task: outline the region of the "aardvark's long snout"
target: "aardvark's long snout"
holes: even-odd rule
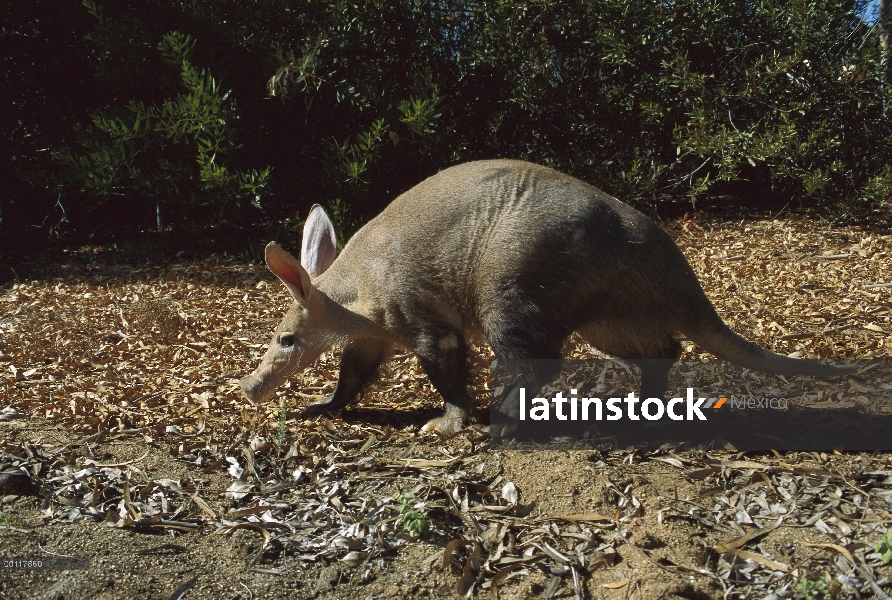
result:
[[[239,381],[239,385],[242,392],[247,398],[253,402],[258,403],[264,401],[271,393],[274,387],[269,380],[259,375],[256,371],[250,375],[243,378]]]
[[[295,369],[298,357],[294,355],[292,346],[284,350],[273,341],[257,368],[249,375],[241,379],[239,383],[241,390],[247,398],[253,402],[264,402],[274,391]]]

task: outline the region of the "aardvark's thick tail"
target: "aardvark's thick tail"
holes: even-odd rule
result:
[[[852,373],[858,370],[858,365],[832,365],[782,356],[755,345],[732,331],[718,316],[706,319],[700,326],[684,332],[690,339],[709,352],[736,365],[761,372],[784,375],[831,376]]]

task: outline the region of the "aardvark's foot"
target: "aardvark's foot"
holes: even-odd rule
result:
[[[298,419],[308,419],[330,414],[335,414],[343,408],[343,404],[332,403],[330,397],[324,401],[309,405],[302,411],[298,414]]]
[[[454,415],[446,414],[442,416],[431,420],[423,426],[422,431],[437,433],[442,436],[448,436],[456,433],[461,430],[467,419],[467,416],[458,414]]]
[[[493,438],[507,438],[512,433],[517,430],[517,425],[512,423],[501,425],[491,425],[490,432]]]

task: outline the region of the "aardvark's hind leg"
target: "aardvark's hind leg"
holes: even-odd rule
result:
[[[681,344],[668,333],[664,331],[642,331],[631,326],[623,327],[621,323],[614,323],[609,326],[590,326],[580,331],[581,336],[591,345],[600,350],[619,359],[628,360],[639,367],[641,374],[641,386],[639,395],[642,400],[649,398],[663,399],[667,389],[669,372],[682,353]]]
[[[520,389],[524,388],[529,395],[536,395],[542,387],[558,375],[562,364],[560,350],[570,331],[566,328],[555,326],[553,321],[523,317],[514,312],[491,317],[485,327],[487,338],[497,357],[505,378],[504,384],[507,391],[498,410],[499,416],[493,415],[497,422],[493,431],[494,436],[503,436],[517,428],[515,423],[519,418],[519,405]]]

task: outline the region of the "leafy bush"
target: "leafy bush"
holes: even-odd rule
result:
[[[219,223],[246,229],[248,237],[297,236],[301,218],[314,202],[329,207],[343,237],[425,176],[456,162],[497,157],[529,159],[574,174],[623,199],[653,206],[671,197],[712,194],[743,203],[769,200],[819,208],[851,220],[888,205],[892,191],[892,120],[886,118],[892,97],[878,48],[880,29],[862,21],[863,0],[809,0],[640,3],[629,0],[594,2],[527,0],[408,2],[241,2],[225,0],[209,3],[87,0],[58,10],[37,2],[0,17],[9,92],[0,111],[1,144],[21,182],[0,203],[0,227],[55,233],[76,230],[84,235],[103,230],[116,237],[157,226],[159,207],[163,226],[188,233]]]
[[[166,74],[163,79],[166,88],[177,95],[154,106],[139,100],[130,100],[123,106],[93,113],[91,125],[75,127],[77,148],[64,147],[51,153],[63,167],[56,182],[59,187],[71,189],[87,197],[90,211],[102,206],[115,195],[143,201],[182,222],[192,220],[214,223],[221,220],[246,199],[259,208],[261,196],[270,175],[270,168],[241,172],[227,168],[227,161],[237,149],[235,124],[238,113],[230,90],[224,90],[207,69],[199,69],[189,61],[196,43],[188,36],[175,31],[163,36],[157,48],[160,57],[173,74],[178,71],[178,81]],[[100,7],[88,0],[87,4],[99,25],[91,40],[108,45],[110,40],[122,33],[104,17]],[[98,70],[107,74],[108,67],[100,63]]]

